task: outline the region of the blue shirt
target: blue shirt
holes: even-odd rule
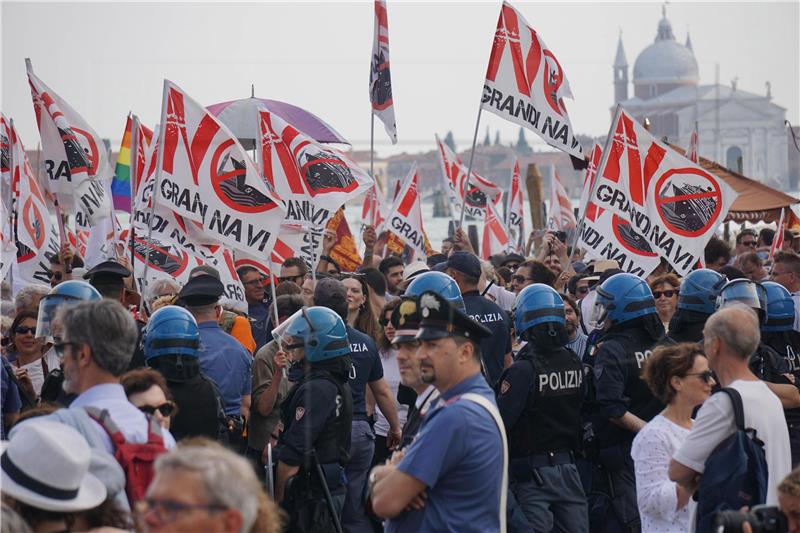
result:
[[[252,361],[249,353],[236,339],[222,330],[215,321],[205,321],[198,324],[200,336],[199,359],[202,373],[216,384],[223,401],[225,414],[234,416],[240,414],[242,396],[251,394],[251,369]]]
[[[441,394],[437,404],[425,416],[419,432],[398,466],[399,470],[423,482],[427,487],[427,500],[424,508],[417,511],[405,511],[386,523],[385,532],[429,531],[444,532],[488,532],[499,531],[499,508],[502,477],[503,447],[498,427],[489,412],[474,402],[457,398],[464,393],[477,393],[495,403],[494,394],[481,374],[475,374]]]
[[[365,392],[367,384],[383,378],[383,367],[378,350],[372,338],[348,325],[346,329],[351,351],[352,362],[355,368],[355,377],[349,380],[353,402],[353,420],[360,419],[365,420],[367,415],[365,400]]]
[[[8,364],[4,358],[0,367],[0,410],[2,414],[9,414],[18,413],[21,408],[21,400],[19,390],[16,384],[11,379],[11,373],[14,369],[8,368]],[[4,440],[7,439],[2,415],[0,416],[0,439]]]
[[[478,291],[468,291],[463,294],[464,305],[469,316],[492,331],[492,335],[480,341],[481,356],[483,361],[487,380],[490,384],[497,383],[504,369],[505,355],[511,352],[511,346],[510,321],[507,314],[495,303],[480,295]]]
[[[267,344],[271,339],[269,324],[270,322],[269,308],[267,304],[262,303],[248,305],[248,313],[253,337],[256,344],[256,349],[254,353],[258,351],[263,346]]]
[[[149,424],[147,416],[129,401],[121,384],[115,383],[113,384],[101,384],[93,386],[82,393],[72,402],[71,407],[92,407],[108,411],[110,418],[123,434],[127,442],[140,444],[148,442]],[[113,455],[115,449],[110,437],[101,424],[93,421],[107,451]],[[166,448],[172,448],[176,445],[174,438],[167,430],[162,428],[162,436]]]

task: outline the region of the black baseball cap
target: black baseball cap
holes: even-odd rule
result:
[[[473,254],[465,251],[458,251],[453,253],[452,253],[446,262],[446,268],[450,268],[473,278],[480,278],[482,272],[480,260]]]

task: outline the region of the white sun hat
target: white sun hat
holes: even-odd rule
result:
[[[19,425],[12,430],[9,441],[2,442],[2,455],[0,462],[2,470],[2,493],[38,509],[56,512],[71,512],[91,509],[98,506],[106,499],[107,490],[100,480],[88,472],[91,454],[90,448],[83,436],[70,426],[55,422],[33,419]]]

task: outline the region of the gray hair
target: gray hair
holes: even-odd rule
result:
[[[262,489],[251,465],[243,458],[219,446],[187,446],[179,447],[159,457],[155,464],[156,475],[162,472],[172,470],[181,470],[197,473],[202,480],[203,486],[211,504],[216,504],[239,511],[242,517],[241,533],[249,532],[257,517],[259,493]]]
[[[138,332],[135,322],[130,313],[118,301],[106,299],[83,302],[73,307],[62,306],[59,310],[57,319],[63,326],[66,338],[69,342],[82,345],[86,344],[91,348],[93,360],[99,367],[117,377],[126,371],[136,348]]]
[[[33,303],[36,298],[40,299],[45,296],[50,292],[51,288],[47,286],[38,284],[31,285],[28,285],[20,289],[16,295],[14,300],[14,304],[17,312],[28,309],[36,311],[33,307]]]
[[[741,359],[747,359],[755,352],[760,341],[760,333],[758,317],[752,309],[740,303],[730,303],[711,315],[705,324],[704,335],[705,340],[713,338],[718,338],[736,355]]]
[[[162,278],[160,279],[150,280],[147,286],[145,300],[149,306],[153,301],[159,297],[165,294],[171,293],[176,295],[180,292],[181,286],[178,282],[172,279],[166,279]]]

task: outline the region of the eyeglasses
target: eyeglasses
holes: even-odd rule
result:
[[[668,298],[672,298],[673,296],[677,295],[679,291],[677,290],[666,290],[664,291],[653,291],[653,296],[656,300],[664,296]]]
[[[61,281],[63,277],[63,273],[61,272],[48,271],[48,277],[57,281]]]
[[[164,523],[175,522],[178,518],[180,514],[197,510],[204,510],[210,513],[226,511],[228,507],[217,504],[188,504],[166,499],[162,500],[147,498],[136,503],[136,512],[142,515],[146,514],[152,511],[159,522]]]
[[[756,247],[757,243],[757,241],[755,240],[750,240],[748,241],[743,241],[742,240],[741,245],[749,247]]]
[[[523,283],[527,281],[534,281],[533,278],[528,278],[524,276],[520,275],[514,275],[513,277],[512,275],[512,280],[518,283]]]
[[[56,355],[60,358],[65,358],[65,346],[78,346],[78,343],[68,342],[58,342],[53,345]]]
[[[714,383],[714,374],[712,370],[708,370],[703,372],[697,373],[687,373],[686,376],[697,376],[703,381],[708,384]]]
[[[36,328],[34,327],[27,327],[19,326],[14,329],[16,334],[23,335],[28,333],[33,334],[35,334]]]
[[[256,278],[252,280],[242,283],[245,285],[250,285],[254,286],[263,285],[267,278],[263,277],[259,277],[261,278]]]
[[[576,287],[576,295],[583,295],[587,294],[590,290],[588,286],[579,286],[581,287]]]
[[[283,282],[288,281],[292,282],[297,283],[298,277],[301,281],[305,278],[305,274],[297,274],[299,275],[291,276],[278,277],[279,282]]]
[[[284,343],[283,346],[283,351],[289,351],[300,348],[304,347],[304,343],[303,342],[299,342],[299,343],[288,344]]]
[[[146,405],[137,407],[139,410],[149,415],[154,415],[156,410],[158,410],[162,416],[167,417],[171,416],[175,412],[176,408],[176,403],[168,401],[158,406],[154,406]]]

